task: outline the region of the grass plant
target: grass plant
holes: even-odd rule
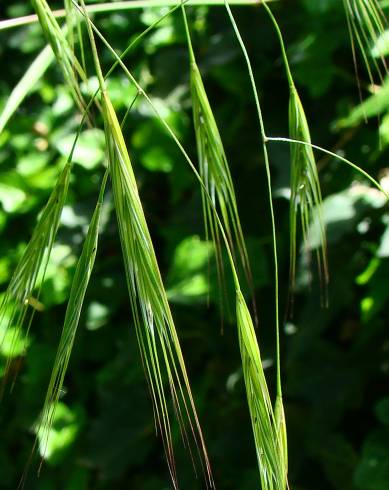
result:
[[[288,488],[288,446],[282,387],[279,290],[279,268],[276,214],[273,202],[272,171],[268,148],[270,142],[289,144],[291,152],[290,211],[290,286],[294,289],[299,245],[298,219],[301,223],[303,241],[308,244],[311,221],[318,220],[321,249],[316,250],[321,278],[327,284],[329,275],[326,252],[327,242],[321,207],[322,197],[314,150],[318,150],[345,163],[361,174],[389,198],[384,188],[363,169],[344,157],[312,144],[309,125],[293,77],[280,27],[266,2],[255,0],[161,1],[149,0],[146,5],[171,7],[131,42],[120,56],[92,20],[90,14],[121,10],[138,9],[146,6],[145,1],[119,2],[107,4],[85,5],[84,1],[65,0],[63,10],[53,11],[45,0],[32,0],[37,15],[0,22],[0,30],[38,21],[49,45],[38,56],[11,94],[0,117],[0,133],[55,58],[82,118],[70,154],[16,269],[0,306],[0,320],[7,330],[14,328],[12,343],[16,344],[24,329],[29,332],[35,309],[40,309],[39,295],[67,196],[76,145],[84,123],[95,124],[90,115],[91,106],[95,103],[103,122],[108,165],[100,188],[98,201],[89,225],[73,279],[59,344],[37,431],[37,439],[47,442],[75,340],[86,293],[96,259],[102,204],[107,181],[111,184],[133,321],[154,411],[156,425],[161,437],[173,486],[179,489],[179,473],[176,467],[174,440],[174,417],[181,430],[182,438],[195,465],[199,462],[207,489],[215,487],[211,465],[177,330],[140,195],[128,144],[123,133],[124,122],[131,118],[135,100],[141,99],[147,103],[191,170],[201,190],[206,240],[211,238],[215,245],[217,266],[221,283],[226,279],[234,284],[236,321],[242,368],[262,490],[284,490]],[[263,324],[257,333],[241,287],[240,264],[253,291],[253,280],[239,213],[235,187],[220,133],[195,55],[186,10],[187,5],[224,5],[245,62],[258,118],[258,134],[265,167],[271,229],[274,299],[274,326],[276,353],[276,388],[272,389],[265,374],[259,340]],[[196,167],[174,130],[124,62],[124,58],[160,22],[181,7],[190,63],[190,86],[198,163]],[[269,137],[266,131],[264,115],[250,57],[230,5],[247,5],[262,2],[274,26],[279,40],[289,88],[289,137]],[[350,30],[353,36],[352,48],[355,59],[356,46],[360,48],[371,82],[373,77],[368,50],[384,30],[385,20],[376,0],[343,0]],[[108,77],[119,66],[138,93],[130,102],[121,124],[107,88]],[[99,87],[87,102],[81,88],[91,75],[85,70],[89,56],[92,60]],[[104,76],[101,64],[102,56],[97,47],[95,36],[114,59],[112,66]],[[222,266],[223,251],[227,256],[230,269],[228,277]],[[372,66],[383,76],[382,67],[375,59]],[[57,18],[64,18],[64,28],[58,24]],[[83,38],[87,31],[88,42]]]

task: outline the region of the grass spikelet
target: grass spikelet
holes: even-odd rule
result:
[[[190,78],[194,125],[196,138],[200,175],[205,185],[206,190],[211,197],[213,206],[219,210],[223,225],[232,251],[237,247],[243,268],[250,286],[252,286],[252,280],[248,255],[240,221],[234,186],[225,152],[219,131],[207,96],[199,69],[195,59],[184,5],[182,1],[182,12],[185,25],[190,57]],[[215,245],[219,277],[223,278],[223,272],[220,241],[220,233],[213,209],[205,194],[205,190],[201,188],[206,235],[206,239],[210,235]]]
[[[310,132],[306,116],[292,76],[282,35],[278,24],[268,5],[264,4],[276,30],[280,43],[290,91],[289,106],[289,136],[291,140],[296,140],[308,143],[307,145],[301,145],[291,142],[291,171],[290,222],[290,285],[292,294],[295,286],[297,251],[297,229],[298,213],[300,217],[303,239],[307,247],[309,243],[308,229],[311,223],[316,220],[319,232],[321,248],[316,252],[320,277],[324,286],[324,293],[326,293],[326,287],[329,277],[327,259],[327,244],[324,220],[322,214],[322,200],[320,183],[315,159],[311,144]]]
[[[311,222],[317,220],[320,237],[321,248],[317,252],[317,257],[320,276],[324,284],[328,284],[327,244],[324,220],[322,214],[322,198],[319,178],[315,158],[311,147],[291,143],[291,186],[290,209],[290,273],[291,285],[293,290],[295,282],[297,247],[297,215],[300,214],[303,239],[305,244],[309,244],[308,230]],[[289,114],[289,134],[291,139],[311,143],[310,133],[305,113],[298,94],[293,85],[290,89]]]
[[[42,30],[52,48],[58,63],[63,73],[65,79],[71,91],[73,98],[83,114],[86,106],[83,96],[80,89],[79,78],[87,84],[87,78],[83,69],[74,53],[74,45],[70,45],[65,34],[58,24],[46,0],[32,0],[33,6],[38,16]],[[69,12],[70,5],[67,1],[67,18],[70,19],[70,28],[71,34],[70,38],[73,43],[73,28],[74,18]]]
[[[236,306],[237,322],[241,355],[249,409],[254,436],[257,456],[259,466],[262,490],[285,490],[287,473],[287,456],[286,433],[283,415],[282,401],[281,397],[277,397],[276,407],[277,417],[276,419],[269,394],[253,323],[248,309],[242,294],[237,290]]]
[[[377,58],[371,56],[371,50],[374,44],[376,44],[379,38],[385,32],[386,19],[377,0],[343,0],[350,37],[353,57],[357,78],[358,80],[358,69],[356,48],[359,48],[371,85],[374,87],[374,73],[375,71],[378,75],[381,82],[388,71],[386,62],[383,57]]]
[[[90,223],[81,254],[77,264],[75,273],[73,279],[62,332],[50,380],[37,432],[37,438],[40,442],[41,455],[43,460],[46,450],[49,435],[63,383],[73,346],[79,322],[85,295],[93,268],[97,250],[100,218],[106,181],[109,174],[106,172],[102,184],[98,201]]]
[[[62,210],[66,198],[69,182],[71,166],[69,161],[64,168],[34,230],[32,237],[15,270],[0,307],[0,323],[4,324],[6,330],[12,327],[15,328],[11,345],[15,345],[21,334],[22,329],[25,324],[28,330],[32,320],[35,305],[39,304],[33,294],[39,281],[43,281],[47,265],[54,242]],[[10,365],[8,360],[6,372]]]
[[[204,471],[207,487],[213,487],[212,475],[204,442],[191,391],[184,361],[178,337],[159,269],[154,249],[142,207],[131,162],[117,117],[105,88],[90,21],[86,15],[86,21],[102,95],[102,103],[111,178],[127,280],[136,333],[156,415],[156,422],[161,433],[168,464],[174,487],[178,489],[178,480],[175,465],[172,435],[171,418],[166,384],[168,385],[176,416],[180,425],[185,443],[190,447],[189,439],[186,429],[188,425],[198,450]],[[80,3],[85,10],[85,5]]]

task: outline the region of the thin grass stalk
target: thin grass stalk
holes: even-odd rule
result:
[[[188,423],[196,445],[205,475],[207,487],[213,487],[213,480],[204,440],[198,418],[177,333],[171,313],[140,199],[131,163],[118,120],[106,90],[89,17],[85,15],[87,27],[100,86],[110,171],[113,185],[113,191],[128,285],[137,335],[143,361],[151,390],[157,421],[163,441],[169,469],[174,486],[178,489],[178,479],[175,465],[170,416],[164,378],[167,379],[177,418],[184,435],[184,440],[188,441],[185,427]]]
[[[306,141],[294,140],[284,137],[273,137],[267,136],[267,141],[272,142],[291,143],[309,147],[312,149],[314,149],[326,154],[346,164],[362,175],[365,178],[371,182],[386,198],[389,202],[389,195],[387,191],[381,186],[379,182],[375,179],[361,167],[344,157],[338,154],[317,145]]]
[[[290,209],[290,300],[292,300],[295,286],[297,251],[297,217],[300,213],[301,228],[305,247],[309,250],[309,227],[313,219],[317,221],[321,248],[316,252],[320,279],[323,285],[324,303],[327,303],[327,285],[329,280],[326,233],[322,211],[322,198],[320,182],[314,154],[310,146],[298,145],[291,143],[291,186]],[[284,64],[289,85],[289,135],[292,140],[301,140],[310,143],[311,139],[307,118],[294,82],[289,63],[282,34],[277,21],[268,5],[263,4],[275,28],[280,44]]]
[[[76,47],[78,45],[80,50],[80,54],[81,60],[80,64],[84,73],[87,77],[87,71],[86,67],[85,56],[82,33],[82,28],[80,20],[81,17],[77,11],[73,7],[72,0],[64,0],[66,16],[66,20],[67,34],[68,44],[70,48],[71,52],[75,53]]]
[[[280,334],[279,309],[278,257],[275,216],[272,198],[272,186],[270,166],[270,162],[266,145],[267,141],[263,116],[261,106],[259,100],[259,95],[252,69],[251,62],[244,42],[240,33],[228,1],[225,0],[225,6],[246,63],[253,94],[257,111],[259,125],[266,172],[270,213],[271,217],[274,272],[275,294],[275,319],[276,341],[276,383],[277,391],[275,407],[276,407],[275,431],[276,447],[277,454],[276,459],[277,463],[276,468],[272,467],[272,471],[277,471],[274,475],[274,482],[269,482],[259,459],[259,467],[263,485],[267,483],[271,486],[264,486],[269,489],[275,488],[285,490],[287,483],[288,462],[287,455],[287,445],[286,428],[282,396],[281,371]],[[255,428],[253,424],[254,432]]]
[[[91,4],[87,5],[86,9],[89,14],[100,14],[113,12],[137,10],[145,8],[154,8],[180,6],[180,0],[127,0],[107,3]],[[37,15],[29,15],[0,21],[0,31],[34,23],[38,21]],[[189,6],[224,6],[224,0],[187,0]],[[255,6],[265,2],[273,2],[279,0],[230,0],[230,5],[243,6]],[[58,10],[52,10],[54,17],[63,19],[66,15],[66,9],[60,9]]]

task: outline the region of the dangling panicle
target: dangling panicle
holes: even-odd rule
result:
[[[183,356],[158,264],[139,195],[131,161],[117,117],[106,89],[95,44],[91,23],[86,13],[83,0],[82,3],[102,96],[102,104],[110,173],[112,181],[113,193],[133,317],[144,368],[148,381],[158,428],[161,434],[169,469],[174,487],[178,489],[178,479],[175,464],[171,415],[169,407],[169,397],[172,400],[176,417],[180,426],[184,442],[192,454],[189,434],[191,434],[201,463],[207,488],[213,488],[213,479],[206,449],[191,390]]]
[[[310,225],[315,224],[318,230],[320,246],[316,253],[321,281],[324,286],[324,295],[326,295],[326,286],[329,279],[327,259],[327,244],[325,228],[322,212],[322,200],[320,183],[315,159],[311,144],[310,132],[306,116],[292,76],[282,35],[278,24],[268,5],[263,4],[271,19],[278,35],[287,76],[290,94],[289,103],[289,138],[306,144],[290,143],[291,153],[291,171],[290,222],[290,278],[291,300],[293,296],[295,285],[297,250],[297,228],[298,214],[300,214],[302,233],[305,246],[309,246],[309,235]],[[324,304],[327,298],[324,297]]]
[[[0,307],[0,325],[4,327],[4,332],[11,328],[14,328],[11,343],[11,353],[21,336],[23,325],[28,331],[33,317],[34,309],[40,309],[39,292],[35,292],[38,283],[42,283],[59,224],[61,214],[68,190],[71,165],[69,161],[64,168],[34,230],[32,237],[15,270]],[[7,361],[6,371],[8,370],[10,361]]]
[[[211,198],[213,206],[219,210],[223,226],[227,235],[230,246],[233,252],[237,248],[241,263],[249,285],[252,290],[252,278],[248,255],[240,221],[234,186],[229,166],[219,131],[206,93],[200,72],[195,59],[184,4],[182,3],[182,12],[185,25],[190,57],[190,78],[193,114],[194,126],[196,139],[200,174],[206,189],[201,188],[206,237],[211,237],[214,243],[216,252],[216,262],[220,281],[222,286],[224,276],[219,228],[217,224],[212,206],[205,194],[206,190]]]
[[[375,73],[377,74],[381,83],[388,70],[385,59],[381,56],[373,57],[371,52],[373,47],[384,33],[387,22],[384,14],[377,0],[343,0],[350,36],[353,56],[358,82],[359,83],[357,56],[356,50],[359,49],[362,57],[363,63],[367,71],[370,83],[374,90],[375,82]]]

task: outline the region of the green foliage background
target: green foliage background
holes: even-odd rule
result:
[[[339,162],[317,155],[328,235],[330,272],[329,309],[322,309],[315,265],[308,254],[300,256],[293,316],[285,316],[282,343],[284,394],[289,439],[290,483],[292,490],[333,489],[387,490],[389,486],[389,336],[387,325],[389,254],[389,218],[383,197]],[[206,260],[213,247],[204,240],[200,190],[186,164],[145,103],[138,102],[128,118],[125,131],[146,214],[173,309],[218,489],[259,489],[259,479],[243,381],[236,329],[228,309],[234,287],[227,285],[227,301],[221,306],[214,263]],[[26,488],[45,490],[123,489],[160,490],[170,488],[161,442],[155,435],[153,416],[132,322],[111,194],[108,190],[103,216],[103,233],[63,393],[47,449],[47,459],[38,480],[32,470]],[[252,263],[259,316],[258,335],[267,373],[274,389],[274,360],[275,352],[271,236],[264,169],[255,109],[243,60],[224,8],[188,8],[196,55],[227,152],[236,187],[240,212]],[[363,124],[343,5],[339,0],[287,0],[271,4],[283,31],[294,76],[309,120],[313,143],[342,152],[385,184],[389,141],[388,92],[382,88],[380,117]],[[46,311],[35,315],[27,353],[21,345],[11,363],[11,376],[19,374],[11,394],[7,388],[0,407],[0,489],[16,488],[34,442],[34,427],[44,400],[76,262],[97,197],[103,172],[104,136],[101,129],[86,129],[78,145],[69,196],[41,296]],[[0,136],[0,287],[4,290],[69,152],[80,119],[59,71],[52,67]],[[188,53],[180,11],[161,23],[131,55],[128,63],[196,160],[189,87]],[[288,91],[276,36],[269,18],[259,6],[234,9],[253,61],[269,136],[287,135]],[[2,72],[0,84],[1,105],[44,43],[38,24],[0,33]],[[287,310],[289,244],[288,224],[289,146],[271,143],[270,152],[281,267],[281,314]],[[114,47],[120,51],[161,14],[160,9],[97,15],[96,21]],[[136,92],[118,70],[107,84],[116,110],[123,115]],[[178,472],[182,489],[202,488],[202,479],[195,480],[190,459],[184,450],[177,452]],[[28,14],[32,10],[22,1],[0,6],[1,18]],[[0,345],[0,375],[4,370],[10,339],[6,337]],[[108,52],[100,51],[106,69],[113,63]],[[365,100],[369,97],[366,77],[361,83]],[[180,436],[177,426],[173,434],[179,445]]]

